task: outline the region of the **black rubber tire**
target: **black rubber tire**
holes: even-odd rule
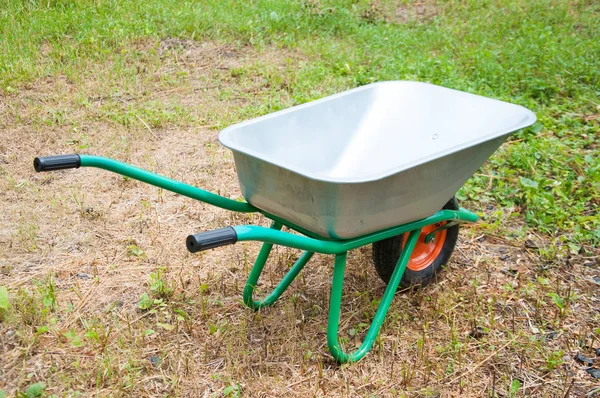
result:
[[[458,224],[447,229],[445,241],[443,246],[439,254],[434,261],[425,268],[419,271],[414,271],[407,268],[399,285],[403,288],[419,286],[423,287],[431,283],[435,280],[437,274],[448,261],[456,246],[459,230]],[[404,234],[376,242],[372,245],[372,255],[375,269],[380,278],[387,284],[391,277],[400,256]],[[458,210],[459,208],[456,198],[452,197],[444,206],[443,209]]]

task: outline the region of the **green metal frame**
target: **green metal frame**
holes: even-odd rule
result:
[[[255,226],[234,226],[238,241],[259,241],[263,244],[245,285],[243,293],[243,301],[250,309],[257,310],[274,304],[286,290],[316,252],[335,256],[329,308],[327,337],[328,347],[333,357],[340,362],[356,362],[366,355],[374,344],[418,239],[422,228],[429,225],[447,222],[425,237],[426,244],[430,242],[436,232],[456,224],[466,222],[472,223],[477,221],[477,215],[465,209],[453,210],[442,210],[427,218],[348,240],[327,240],[277,217],[258,209],[247,202],[233,200],[133,166],[116,160],[91,155],[80,155],[82,167],[94,167],[103,169],[154,185],[173,192],[232,211],[243,212],[260,212],[273,221],[270,228]],[[347,251],[404,233],[409,233],[408,238],[374,317],[361,346],[353,353],[346,353],[339,343],[338,334]],[[254,300],[253,295],[274,244],[303,250],[304,252],[280,282],[268,296],[261,300]],[[281,231],[284,225],[304,235],[299,235]]]

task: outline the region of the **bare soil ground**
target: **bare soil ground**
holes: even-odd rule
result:
[[[600,386],[573,357],[578,353],[598,362],[593,349],[599,348],[598,258],[578,257],[543,259],[535,249],[546,244],[543,236],[531,235],[526,245],[482,232],[477,225],[463,228],[455,255],[438,282],[421,290],[399,292],[372,352],[358,364],[338,366],[329,356],[325,341],[332,258],[317,255],[276,305],[254,314],[241,303],[241,290],[260,245],[247,242],[191,256],[183,246],[187,234],[235,224],[267,223],[258,216],[234,214],[93,168],[36,175],[31,164],[35,155],[82,152],[113,157],[233,198],[240,198],[231,152],[219,146],[214,126],[232,108],[257,100],[269,84],[261,78],[247,77],[244,88],[230,89],[238,80],[236,68],[258,63],[284,68],[286,57],[301,57],[274,49],[261,52],[209,43],[203,46],[173,39],[152,47],[160,54],[150,58],[137,83],[111,95],[98,94],[109,77],[101,70],[89,70],[99,78],[76,84],[65,78],[42,79],[10,96],[0,97],[1,140],[0,149],[0,285],[9,287],[12,309],[0,326],[0,388],[12,395],[35,382],[45,382],[46,393],[64,396],[404,396],[418,397],[513,396],[516,383],[522,388],[518,395],[554,397],[594,395]],[[340,332],[348,349],[360,343],[385,287],[373,271],[369,247],[350,253],[346,278]],[[150,100],[165,110],[174,102],[184,107],[184,122],[152,123],[140,114],[120,124],[106,110],[127,114],[128,103]],[[264,293],[274,285],[298,256],[295,250],[277,248],[259,286]],[[157,300],[151,310],[141,310],[137,303],[144,292]],[[173,292],[162,295],[151,289],[157,276]],[[185,84],[164,85],[164,78],[183,79]]]

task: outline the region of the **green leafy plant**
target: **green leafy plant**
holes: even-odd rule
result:
[[[139,302],[138,303],[138,307],[143,310],[146,310],[151,308],[154,302],[154,300],[149,297],[147,293],[143,293],[140,298]]]
[[[166,269],[160,266],[155,272],[150,274],[150,288],[154,295],[160,298],[164,299],[168,298],[172,295],[174,291],[169,281],[165,277],[165,273]]]
[[[19,391],[16,395],[16,397],[21,398],[34,398],[41,397],[45,396],[46,386],[43,382],[38,382],[29,386],[24,393]]]
[[[562,297],[555,293],[548,293],[547,295],[551,298],[557,307],[562,311],[565,309],[565,303]]]
[[[49,276],[45,283],[38,283],[38,289],[42,296],[42,300],[44,305],[48,310],[53,311],[57,310],[57,305],[56,288],[53,277]]]
[[[0,321],[4,320],[8,312],[10,304],[9,301],[9,297],[7,288],[3,286],[0,286]]]
[[[564,360],[563,361],[564,352],[562,351],[554,351],[547,356],[545,358],[545,364],[541,367],[545,370],[549,372],[555,369],[561,365],[563,364]]]
[[[75,348],[79,348],[83,346],[84,344],[82,337],[78,334],[72,329],[71,328],[68,332],[64,333],[64,336],[72,347]]]
[[[108,327],[97,321],[93,321],[89,323],[84,321],[84,327],[86,328],[86,332],[84,333],[84,337],[90,340],[95,344],[102,350],[106,349],[110,341],[110,336],[112,332],[112,327]]]
[[[241,396],[241,388],[239,384],[229,384],[223,391],[223,396],[228,397],[236,397],[236,398]]]
[[[141,258],[145,257],[145,252],[138,246],[134,244],[132,244],[127,246],[127,255],[130,256]]]
[[[513,379],[510,385],[509,393],[511,398],[516,396],[516,395],[518,391],[521,387],[521,382],[517,379]]]

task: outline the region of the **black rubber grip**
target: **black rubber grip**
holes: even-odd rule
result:
[[[37,172],[50,171],[73,168],[79,168],[81,164],[81,160],[79,154],[71,154],[69,155],[64,155],[41,157],[36,157],[34,160],[34,167]]]
[[[189,251],[193,253],[210,249],[226,245],[237,243],[237,234],[233,227],[226,227],[226,228],[189,235],[186,240],[186,245]]]

